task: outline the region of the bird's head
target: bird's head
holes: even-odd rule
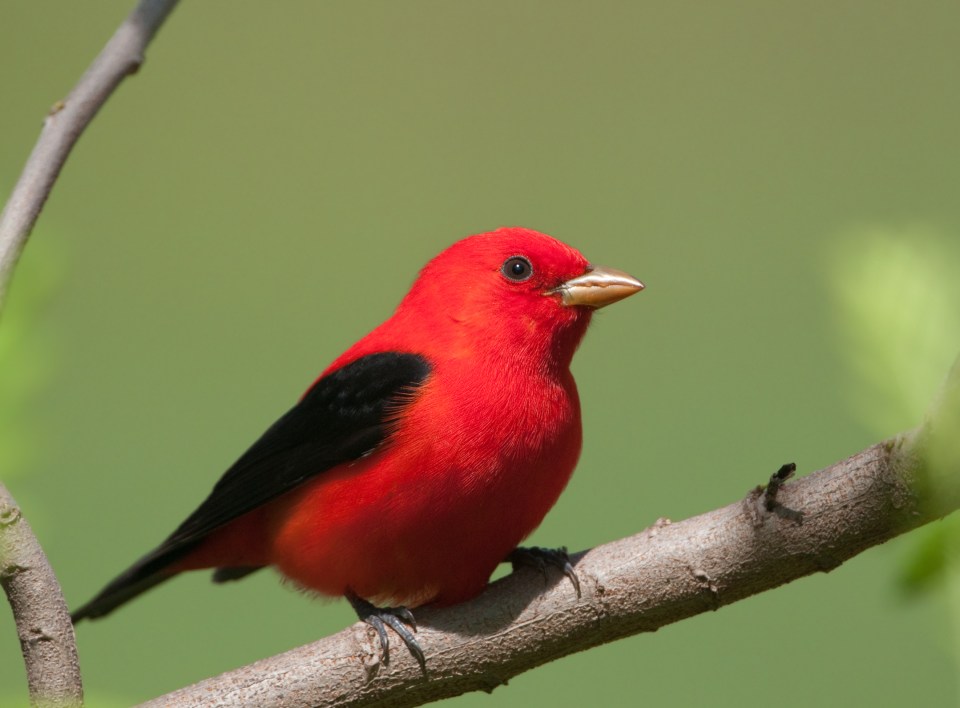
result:
[[[510,227],[468,237],[450,246],[426,265],[397,312],[415,316],[427,313],[440,319],[422,323],[430,337],[449,332],[458,342],[446,342],[466,351],[489,345],[506,353],[524,351],[535,357],[546,357],[561,365],[567,365],[585,331],[594,310],[643,290],[642,282],[620,271],[591,265],[579,251],[549,236],[526,228]]]

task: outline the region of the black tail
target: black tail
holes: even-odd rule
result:
[[[184,545],[171,547],[164,544],[139,560],[111,582],[91,600],[73,612],[71,616],[74,623],[84,619],[93,619],[105,616],[121,605],[179,573],[169,567],[189,552],[196,544]]]

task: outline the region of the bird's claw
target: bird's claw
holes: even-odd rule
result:
[[[379,608],[352,593],[348,593],[347,598],[360,620],[374,628],[377,633],[381,650],[381,655],[384,665],[389,665],[389,639],[386,627],[392,628],[403,641],[411,654],[417,661],[422,671],[426,674],[425,656],[423,651],[413,634],[418,629],[412,612],[407,607],[393,607]]]
[[[576,592],[578,600],[581,596],[581,589],[579,579],[570,561],[566,547],[551,549],[539,547],[518,547],[509,554],[506,560],[511,563],[514,571],[521,567],[530,567],[540,571],[545,577],[547,567],[559,568],[570,581]]]

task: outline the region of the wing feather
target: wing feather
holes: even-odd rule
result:
[[[222,476],[206,499],[162,544],[142,558],[108,585],[93,599],[74,613],[73,620],[102,616],[175,573],[168,568],[215,530],[293,489],[304,482],[338,465],[355,460],[375,450],[387,440],[393,423],[429,376],[431,367],[423,356],[412,354],[387,352],[364,356],[320,378],[294,407],[269,428]]]

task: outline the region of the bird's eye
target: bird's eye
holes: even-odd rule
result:
[[[519,256],[515,256],[506,260],[502,266],[501,271],[508,279],[519,282],[524,281],[531,277],[533,270],[531,264],[526,258]]]

